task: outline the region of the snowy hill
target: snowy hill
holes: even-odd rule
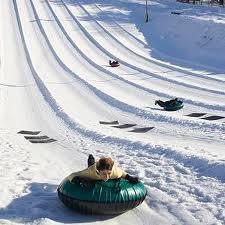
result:
[[[142,224],[146,225],[183,224],[191,225],[204,224],[225,224],[225,76],[224,72],[225,66],[225,8],[177,3],[173,1],[148,1],[149,22],[145,24],[145,1],[131,0],[112,1],[92,0],[2,0],[0,10],[0,179],[0,224],[104,224],[111,225]],[[139,176],[148,191],[146,201],[137,208],[119,216],[91,216],[81,215],[66,208],[58,199],[56,189],[61,180],[72,172],[86,168],[87,155],[91,153],[97,157],[110,156],[125,170],[131,174]],[[181,110],[169,112],[154,104],[156,99],[167,100],[175,97],[182,99],[185,105]],[[102,125],[100,121],[118,121],[118,125],[134,124],[128,128],[119,128],[112,125]],[[108,63],[109,59],[120,61],[120,67],[111,68]],[[21,130],[38,132],[35,134],[24,134]],[[48,143],[33,143],[41,140]]]

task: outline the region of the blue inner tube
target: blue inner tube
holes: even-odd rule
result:
[[[97,181],[93,187],[83,187],[79,184],[70,182],[66,177],[59,186],[58,189],[58,195],[60,199],[66,206],[82,213],[95,214],[120,214],[134,208],[143,202],[146,196],[147,192],[144,186],[141,182],[134,184],[129,183],[126,179],[113,180],[109,180],[105,182],[101,181]]]

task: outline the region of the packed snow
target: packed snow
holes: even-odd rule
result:
[[[69,224],[144,225],[225,225],[225,49],[225,8],[216,6],[185,4],[167,0],[156,0],[148,1],[147,12],[150,20],[146,22],[146,1],[130,0],[1,0],[0,15],[0,188],[0,224],[28,224],[32,225]],[[92,215],[82,215],[65,207],[57,196],[57,187],[62,180],[71,173],[86,168],[88,154],[93,154],[97,159],[103,156],[111,156],[127,173],[139,177],[147,189],[148,193],[146,199],[140,206],[121,215],[114,216]],[[156,99],[167,100],[176,97],[184,101],[184,107],[177,111],[166,111],[154,104]],[[24,137],[29,136],[18,132],[22,130],[31,131],[39,131],[39,136],[47,136],[54,141],[47,143],[33,143]],[[136,124],[132,127],[121,129],[108,125],[99,124],[100,121],[116,121],[120,124]],[[121,66],[114,68],[109,66],[109,60],[118,60]],[[155,127],[147,132],[133,132],[137,128]],[[187,116],[193,113],[202,113],[197,117]],[[216,120],[203,119],[218,116]]]

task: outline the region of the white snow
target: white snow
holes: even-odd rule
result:
[[[221,225],[225,223],[225,118],[210,121],[201,119],[208,116],[225,116],[225,8],[216,6],[184,4],[169,0],[156,0],[148,1],[149,22],[145,23],[145,1],[133,0],[121,0],[117,1],[105,0],[1,0],[0,15],[0,187],[0,224],[28,224],[32,225],[69,224],[144,225],[198,225]],[[57,187],[63,178],[75,171],[85,168],[87,163],[87,157],[91,152],[95,157],[110,156],[127,172],[140,177],[148,191],[147,199],[138,207],[119,216],[92,216],[82,215],[65,207],[57,197]],[[180,97],[184,102],[184,108],[174,112],[167,112],[154,105],[155,99],[167,100],[174,97]],[[21,134],[17,133],[22,130],[41,131],[39,135],[45,135],[58,141],[50,143],[32,144]],[[120,129],[107,125],[101,125],[98,121],[113,121],[118,120],[120,124],[133,123],[138,125],[131,128]],[[139,127],[155,127],[146,133],[127,132]],[[120,61],[120,67],[110,68],[108,64],[109,59]],[[188,117],[192,113],[206,113],[201,117]],[[180,15],[170,13],[180,11]]]

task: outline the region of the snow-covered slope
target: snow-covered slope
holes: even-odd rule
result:
[[[201,119],[210,116],[218,116],[225,117],[225,90],[224,59],[225,43],[224,34],[225,10],[221,8],[177,3],[173,1],[151,1],[148,6],[149,22],[144,22],[145,2],[131,0],[115,1],[87,0],[83,1],[65,0],[2,0],[0,10],[0,151],[1,157],[0,170],[1,192],[0,209],[0,224],[7,224],[113,224],[205,224],[225,224],[225,174],[225,118],[214,120]],[[60,181],[71,172],[85,168],[87,157],[90,152],[97,157],[108,155],[115,159],[123,169],[134,175],[138,175],[148,190],[146,201],[139,207],[122,215],[114,217],[100,216],[86,216],[70,211],[58,200],[56,190]],[[174,97],[180,97],[184,102],[184,108],[174,112],[167,112],[154,105],[156,99],[167,100]],[[39,135],[45,135],[58,141],[42,144],[32,144],[21,134],[17,134],[21,130],[41,131]],[[122,129],[100,124],[99,121],[116,121],[122,124],[137,124],[133,127]],[[136,128],[155,127],[146,133],[129,132]],[[117,68],[109,67],[108,62],[111,58],[121,63]],[[186,116],[192,113],[205,113],[200,117]],[[181,12],[180,16],[170,12]]]

